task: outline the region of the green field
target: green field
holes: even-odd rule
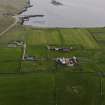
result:
[[[21,75],[19,76],[15,75],[4,77],[6,76],[0,77],[0,100],[0,104],[3,105],[57,105],[77,105],[99,105],[100,103],[100,91],[99,87],[100,87],[99,83],[99,79],[94,75],[89,74],[85,74],[65,72],[59,73],[61,72],[58,72],[54,73],[40,73]]]
[[[104,80],[105,72],[105,35],[105,28],[78,29],[74,28],[70,29],[39,29],[23,27],[18,25],[12,29],[7,33],[0,38],[0,105],[105,105],[105,94],[104,96],[105,84]],[[27,46],[26,49],[26,55],[33,56],[41,59],[38,61],[23,61],[22,58],[23,50],[21,47],[13,48],[8,48],[8,43],[17,40],[21,40],[25,42]],[[79,60],[79,65],[74,66],[70,67],[59,65],[52,59],[59,57],[71,57],[76,56]],[[48,45],[54,45],[58,47],[71,47],[74,49],[69,52],[59,52],[49,51],[47,48]]]
[[[81,62],[79,66],[75,68],[76,67],[72,68],[64,67],[64,69],[66,69],[70,71],[74,71],[74,69],[77,71],[89,72],[104,71],[105,66],[104,65],[105,62],[104,59],[105,58],[104,53],[105,51],[102,45],[98,43],[98,41],[94,39],[93,35],[92,34],[92,30],[88,29],[30,29],[23,27],[24,28],[19,28],[17,25],[17,28],[15,28],[9,32],[5,35],[0,38],[0,45],[6,47],[8,43],[14,40],[23,40],[26,42],[27,46],[27,47],[26,51],[28,55],[34,56],[42,58],[50,58],[65,57],[69,57],[76,56],[80,59],[80,63]],[[29,72],[32,68],[32,71],[36,71],[36,69],[43,69],[48,71],[49,70],[49,66],[50,64],[51,68],[54,68],[56,64],[54,62],[50,61],[42,62],[44,61],[36,62],[29,62],[25,61],[27,62],[22,62],[22,66],[21,70],[25,71],[26,65]],[[61,47],[70,47],[72,46],[74,50],[68,53],[56,52],[57,53],[49,51],[48,52],[47,45],[48,45],[52,44]],[[101,29],[101,31],[104,31],[104,29]],[[58,64],[58,69],[60,68]],[[35,69],[33,68],[38,67]],[[38,66],[41,65],[43,66]],[[24,66],[25,64],[25,68]],[[61,67],[62,69],[62,66]],[[69,70],[70,69],[72,70]]]
[[[21,60],[20,55],[21,57],[21,50],[16,48],[17,49],[4,48],[0,48],[0,73],[12,73],[13,71],[13,73],[18,71],[19,67],[18,68],[19,64],[20,60]]]

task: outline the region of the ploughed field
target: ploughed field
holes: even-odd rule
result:
[[[21,27],[17,25],[16,27],[0,38],[0,105],[105,105],[105,97],[104,93],[105,89],[105,78],[104,80],[105,72],[105,28],[80,29],[75,28],[69,29],[38,29],[31,28]],[[58,58],[64,58],[62,57],[68,58],[72,57],[75,56],[78,58],[79,64],[70,67],[56,63],[55,59]],[[23,47],[8,47],[8,43],[19,40],[17,41],[23,41],[26,45],[25,56],[29,56],[38,58],[38,60],[32,60],[34,61],[26,60],[22,60],[23,52]],[[68,52],[52,51],[48,49],[49,44],[58,47],[73,48]]]

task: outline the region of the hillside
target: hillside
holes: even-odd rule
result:
[[[0,32],[2,32],[4,30],[10,25],[14,22],[14,19],[10,16],[17,13],[23,9],[26,4],[26,1],[28,0],[0,0]]]

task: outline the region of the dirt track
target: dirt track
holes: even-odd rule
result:
[[[18,18],[16,16],[12,17],[15,19],[14,23],[10,25],[10,26],[0,33],[0,36],[4,35],[4,34],[14,27],[17,23],[18,22]]]

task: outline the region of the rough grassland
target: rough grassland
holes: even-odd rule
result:
[[[26,1],[28,0],[0,0],[0,13],[13,13],[11,14],[16,13],[19,11],[23,9],[23,8],[26,4]]]
[[[9,16],[5,16],[4,18],[4,16],[0,16],[0,32],[4,31],[4,29],[5,29],[11,24],[14,22],[14,19]]]
[[[0,33],[3,31],[10,25],[14,22],[14,20],[11,16],[11,14],[14,15],[18,13],[20,11],[26,6],[26,1],[28,0],[0,0]],[[5,16],[4,14],[9,14],[9,16],[7,15]]]

